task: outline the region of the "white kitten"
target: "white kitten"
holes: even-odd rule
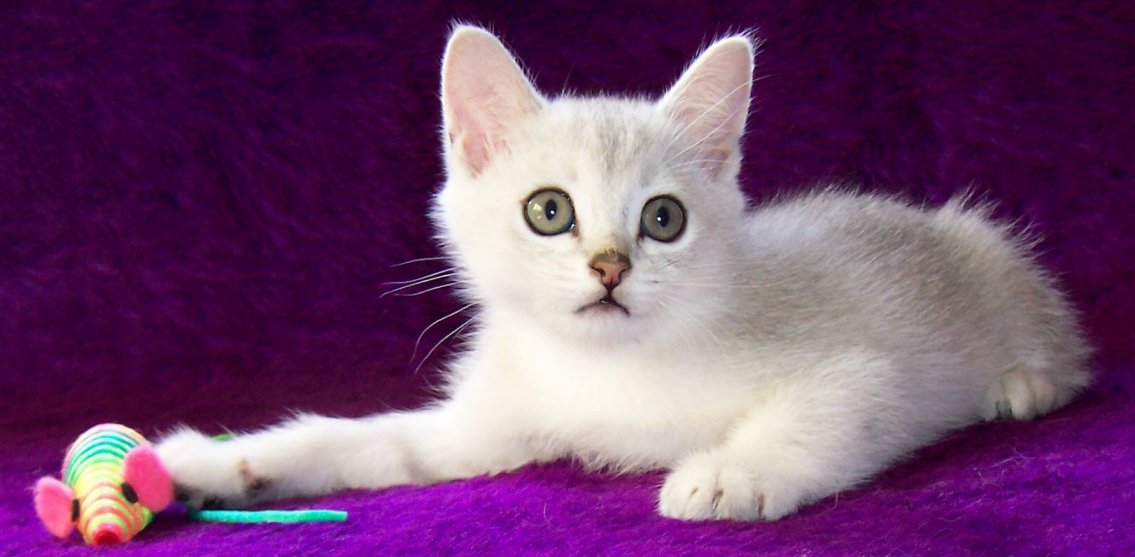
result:
[[[1066,403],[1088,383],[1087,350],[1068,306],[1020,244],[979,212],[954,202],[934,211],[918,209],[881,197],[822,192],[747,212],[738,184],[739,144],[749,104],[753,49],[744,35],[720,40],[700,55],[661,101],[540,96],[498,39],[478,28],[460,27],[450,37],[442,75],[447,180],[433,212],[442,242],[477,313],[470,349],[450,368],[448,397],[429,408],[352,420],[305,416],[267,430],[218,443],[186,428],[164,439],[157,448],[192,506],[208,501],[233,507],[269,499],[411,483],[423,484],[511,470],[531,462],[567,458],[620,470],[670,468],[657,505],[663,515],[687,519],[777,519],[806,503],[859,483],[921,445],[982,418],[1033,418]]]

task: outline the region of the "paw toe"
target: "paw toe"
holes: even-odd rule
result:
[[[703,520],[712,518],[715,498],[716,486],[715,478],[701,473],[697,470],[687,468],[681,470],[677,470],[669,476],[663,486],[659,499],[659,512],[664,516],[686,520]]]

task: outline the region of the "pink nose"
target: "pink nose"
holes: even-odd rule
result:
[[[614,289],[619,284],[624,273],[630,270],[631,266],[629,258],[625,255],[615,250],[608,250],[595,255],[589,263],[589,267],[598,275],[602,283],[609,291]]]

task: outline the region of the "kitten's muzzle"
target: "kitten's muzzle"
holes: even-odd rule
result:
[[[597,253],[588,264],[591,270],[595,273],[606,290],[605,295],[599,300],[583,306],[575,312],[580,313],[593,309],[601,311],[618,310],[629,316],[629,310],[614,298],[614,290],[620,283],[624,275],[631,269],[630,257],[615,249],[611,248]]]

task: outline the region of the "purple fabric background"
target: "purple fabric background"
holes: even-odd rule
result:
[[[968,186],[998,204],[998,215],[1042,233],[1041,258],[1064,281],[1097,348],[1098,386],[1073,406],[1041,421],[980,426],[952,436],[859,489],[819,503],[777,523],[682,523],[659,518],[652,511],[661,474],[612,478],[580,472],[570,462],[431,487],[348,493],[291,505],[346,509],[352,517],[345,525],[234,526],[190,524],[177,512],[167,513],[130,545],[129,551],[161,555],[507,553],[594,554],[963,554],[1042,555],[1135,553],[1135,356],[1133,263],[1135,259],[1135,11],[1130,3],[1049,2],[891,3],[778,2],[646,3],[587,9],[567,1],[539,7],[479,6],[475,3],[241,2],[0,2],[0,505],[0,554],[89,553],[78,541],[51,539],[34,517],[29,489],[37,476],[56,473],[65,447],[77,433],[96,422],[121,421],[152,435],[181,421],[213,431],[265,425],[292,409],[356,416],[427,400],[436,355],[418,373],[410,359],[415,337],[429,322],[459,307],[447,293],[380,298],[384,284],[438,270],[437,264],[390,265],[435,254],[424,212],[439,179],[437,73],[450,20],[488,23],[522,57],[544,90],[659,94],[699,46],[723,32],[756,27],[766,43],[760,56],[742,180],[755,201],[826,179],[855,182],[936,204]],[[422,342],[429,347],[449,330],[438,326]]]

